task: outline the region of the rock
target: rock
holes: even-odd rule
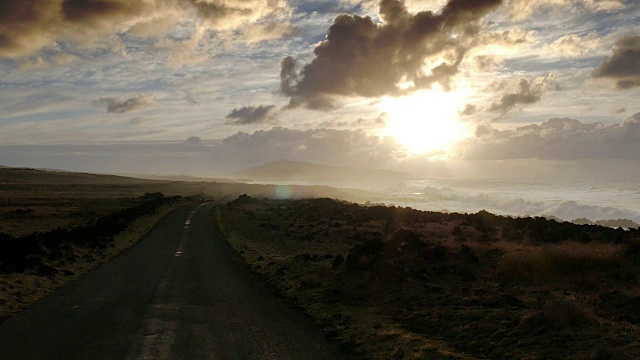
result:
[[[356,267],[360,259],[360,255],[356,253],[349,253],[346,258],[346,266],[351,268]]]
[[[590,355],[590,360],[611,360],[622,359],[622,357],[614,351],[610,349],[608,349],[601,347],[597,347],[595,348],[594,348]]]
[[[43,265],[43,261],[41,257],[36,255],[30,255],[26,258],[26,262],[25,267],[28,268],[35,268],[39,267]]]
[[[343,256],[339,254],[333,259],[332,264],[332,268],[336,268],[340,266],[344,263],[344,258]]]
[[[489,307],[495,308],[508,307],[517,307],[521,305],[521,300],[516,297],[512,295],[508,294],[501,294],[503,295],[494,296],[487,298],[483,301],[483,305]]]
[[[465,262],[475,263],[479,262],[479,260],[477,256],[473,250],[468,246],[462,244],[459,254]]]
[[[312,258],[310,254],[306,253],[298,255],[297,254],[294,258],[295,260],[308,261]]]
[[[418,234],[408,229],[400,229],[392,236],[390,240],[384,243],[384,248],[383,250],[386,256],[396,256],[404,254],[417,252],[423,249],[425,245],[421,240]]]
[[[439,261],[443,260],[446,256],[447,255],[447,251],[446,247],[438,245],[426,249],[421,253],[422,258],[432,261]]]
[[[47,265],[43,265],[39,267],[37,271],[39,275],[48,276],[55,276],[59,271],[55,268]]]
[[[431,291],[438,292],[442,291],[443,289],[442,287],[436,284],[430,283],[428,283],[424,285],[426,289]]]

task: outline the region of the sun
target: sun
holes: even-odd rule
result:
[[[463,108],[468,97],[466,93],[459,91],[446,92],[439,89],[419,91],[408,97],[394,98],[383,98],[378,107],[387,114],[387,126],[381,132],[381,136],[392,136],[412,154],[445,153],[450,149],[452,145],[469,136],[469,128],[460,121],[458,111]]]

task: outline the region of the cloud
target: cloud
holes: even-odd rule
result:
[[[640,36],[628,36],[617,41],[612,51],[612,55],[605,59],[603,62],[592,74],[594,78],[608,78],[616,81],[616,87],[622,90],[636,87],[640,87]]]
[[[148,119],[141,117],[135,117],[130,120],[130,124],[134,126],[138,126],[143,124],[148,121]]]
[[[276,113],[276,105],[260,105],[258,106],[247,106],[233,109],[226,117],[229,121],[225,124],[233,125],[262,123],[274,117]]]
[[[486,55],[478,55],[473,58],[473,63],[475,71],[486,72],[491,71],[502,65],[504,61],[503,59],[496,56]]]
[[[547,8],[552,8],[565,7],[570,6],[570,0],[508,0],[507,3],[507,8],[512,18],[516,20],[522,20],[527,18],[536,12],[542,9]]]
[[[69,54],[57,54],[47,58],[40,56],[25,57],[17,61],[17,71],[27,71],[44,69],[48,68],[53,65],[67,65],[77,61],[78,58],[76,56]]]
[[[578,57],[583,56],[597,49],[602,40],[598,38],[596,34],[590,34],[587,36],[581,37],[575,34],[567,34],[569,35],[564,35],[558,38],[549,44],[545,44],[544,49],[548,54],[554,57]]]
[[[471,104],[467,104],[463,110],[459,112],[460,116],[471,116],[473,115],[478,111],[477,106]]]
[[[251,134],[240,132],[228,137],[211,152],[215,156],[229,163],[236,162],[242,164],[259,164],[270,161],[281,159],[315,162],[327,164],[338,164],[346,166],[371,167],[383,167],[394,162],[398,153],[399,146],[393,139],[389,138],[382,139],[377,136],[368,134],[363,130],[348,130],[324,129],[296,130],[279,127],[275,127],[266,131],[257,131]]]
[[[49,67],[49,63],[45,61],[42,57],[38,56],[33,58],[26,58],[19,61],[17,69],[20,71],[26,71],[43,69]]]
[[[553,77],[552,75],[545,77],[538,77],[530,81],[530,80],[523,78],[519,80],[516,92],[509,93],[502,96],[499,102],[492,104],[487,111],[499,112],[503,115],[514,109],[519,105],[529,105],[539,102],[546,91]]]
[[[190,38],[180,40],[168,39],[163,39],[155,44],[152,48],[163,49],[168,49],[169,51],[165,61],[166,65],[171,68],[178,68],[184,65],[195,64],[203,62],[208,59],[208,55],[198,52],[201,42],[204,38],[206,33],[206,28],[202,26],[197,26]]]
[[[413,92],[420,89],[429,88],[437,82],[444,88],[450,87],[452,78],[458,73],[458,67],[478,32],[476,24],[483,16],[501,5],[501,0],[483,0],[479,1],[459,0],[449,0],[438,14],[426,10],[411,15],[402,0],[381,0],[380,5],[380,16],[383,22],[378,24],[371,17],[343,14],[336,17],[325,39],[314,49],[315,59],[300,68],[295,58],[286,56],[281,63],[281,92],[290,97],[290,107],[302,106],[313,109],[330,109],[336,106],[336,96],[380,97],[386,95],[396,96]]]
[[[248,27],[243,31],[243,36],[246,43],[251,44],[263,41],[274,40],[295,35],[299,30],[298,28],[290,24],[277,22],[269,22],[267,23],[255,24]]]
[[[613,11],[622,9],[626,6],[622,1],[616,0],[585,0],[585,5],[588,9],[598,11]]]
[[[608,12],[623,9],[625,6],[623,2],[618,0],[507,0],[507,6],[508,12],[514,20],[523,20],[538,12],[543,10],[550,11],[559,11],[559,10],[572,12],[581,9],[593,12],[599,12],[603,11]]]
[[[199,20],[207,29],[220,30],[228,30],[264,19],[289,16],[290,10],[285,0],[147,0],[143,1],[119,0],[3,0],[0,4],[0,57],[17,58],[27,56],[57,41],[68,41],[78,44],[91,44],[95,38],[131,31],[135,35],[141,37],[153,37],[174,30],[181,20]]]
[[[226,29],[235,28],[260,19],[271,16],[288,16],[292,11],[285,0],[186,0],[182,0],[183,3],[188,3],[196,9],[198,14],[212,26],[217,29]]]
[[[186,143],[193,145],[199,144],[202,140],[200,137],[194,136],[190,136],[186,141]]]
[[[513,47],[530,44],[536,44],[538,33],[534,30],[526,30],[519,28],[497,31],[489,31],[478,36],[478,43],[485,45],[496,45],[502,47]]]
[[[185,92],[184,90],[185,97],[184,95],[183,100],[187,101],[190,104],[196,106],[196,105],[200,105],[200,103],[196,98],[194,92],[190,90],[186,90]]]
[[[76,62],[78,59],[78,57],[74,55],[68,54],[60,54],[55,56],[51,59],[51,60],[53,64],[58,65],[67,65]]]
[[[152,96],[141,94],[134,97],[126,99],[122,97],[107,97],[98,99],[94,101],[94,105],[106,105],[107,113],[124,113],[136,110],[147,107],[153,104],[154,100]]]
[[[615,159],[622,159],[635,160],[640,158],[640,112],[625,119],[621,124],[606,125],[601,123],[584,123],[578,120],[569,118],[553,118],[539,124],[532,124],[519,127],[513,130],[498,130],[489,125],[481,125],[476,130],[476,136],[457,145],[456,157],[469,160],[537,159],[542,160]]]

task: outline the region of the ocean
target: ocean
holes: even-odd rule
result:
[[[313,183],[319,185],[326,185],[343,188],[355,188],[377,192],[381,203],[423,210],[468,213],[474,213],[483,210],[496,214],[514,216],[551,216],[568,221],[583,218],[593,221],[627,219],[640,224],[640,182],[630,181],[551,180],[511,179],[464,179],[425,178],[408,180],[358,183],[350,182],[331,182]],[[310,182],[295,182],[299,185],[310,185]]]
[[[585,218],[593,221],[617,219],[628,219],[640,224],[640,182],[630,182],[622,181],[616,182],[580,180],[576,181],[560,180],[535,180],[513,179],[505,180],[483,179],[454,179],[426,178],[385,184],[382,188],[369,188],[385,194],[388,199],[385,203],[425,210],[474,213],[483,209],[496,214],[516,216],[552,216],[568,221],[580,218]]]

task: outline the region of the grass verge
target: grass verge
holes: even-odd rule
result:
[[[126,229],[114,237],[113,246],[101,251],[79,247],[74,247],[75,260],[71,262],[54,266],[58,272],[46,275],[31,272],[0,274],[0,319],[5,319],[25,309],[31,305],[47,296],[66,284],[75,280],[113,258],[132,246],[154,227],[158,223],[172,211],[189,202],[186,200],[161,205],[154,213],[142,215],[128,225]]]

